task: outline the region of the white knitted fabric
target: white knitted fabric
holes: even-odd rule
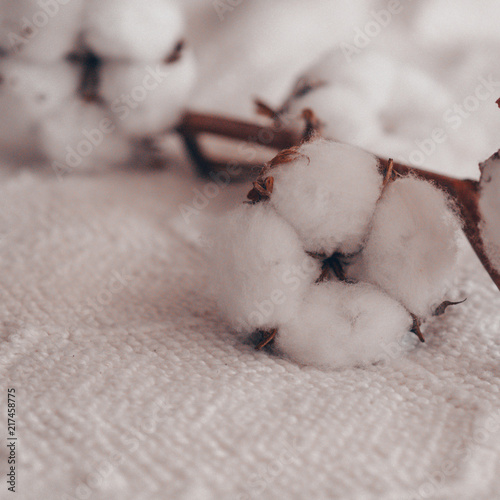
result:
[[[246,187],[227,187],[187,224],[178,207],[190,204],[207,183],[193,179],[184,163],[162,172],[120,172],[59,178],[52,173],[3,166],[0,178],[0,433],[0,497],[27,500],[117,500],[370,499],[401,500],[422,498],[467,500],[500,498],[500,294],[469,249],[457,270],[456,295],[469,299],[426,326],[427,341],[403,357],[390,351],[391,362],[369,368],[327,372],[303,367],[266,352],[257,352],[244,336],[236,335],[221,322],[208,291],[204,250],[211,242],[200,237],[198,232],[212,212],[240,203]],[[6,404],[8,386],[17,392],[17,494],[7,492]],[[471,164],[469,175],[476,175],[476,166]]]

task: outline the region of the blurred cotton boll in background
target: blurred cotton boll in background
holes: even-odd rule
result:
[[[119,165],[140,157],[134,153],[138,147],[151,149],[149,157],[161,154],[155,143],[174,127],[182,115],[196,77],[196,63],[184,35],[185,30],[184,15],[179,3],[167,0],[155,0],[144,4],[134,1],[61,1],[45,2],[4,0],[0,2],[0,108],[3,112],[0,142],[1,151],[23,162],[27,150],[57,171],[99,170],[110,165]]]
[[[196,46],[200,67],[200,81],[193,100],[194,107],[215,111],[228,110],[228,102],[233,113],[247,117],[255,116],[251,100],[258,95],[275,103],[283,99],[289,85],[308,61],[312,62],[322,53],[351,36],[352,29],[365,18],[369,2],[364,0],[353,2],[347,0],[275,1],[256,0],[237,2],[190,1],[204,5],[203,9],[191,10],[190,32],[203,38],[203,42]]]
[[[61,60],[44,64],[32,63],[16,59],[2,59],[0,63],[0,109],[2,113],[2,118],[0,122],[0,147],[4,150],[23,150],[32,141],[36,141],[38,124],[52,113],[57,112],[69,97],[75,94],[78,88],[79,74],[77,68],[65,61]]]

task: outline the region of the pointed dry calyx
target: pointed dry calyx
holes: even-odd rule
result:
[[[302,154],[298,151],[298,147],[291,147],[293,148],[286,149],[277,154],[270,162],[263,167],[257,179],[253,183],[253,187],[246,196],[251,203],[256,203],[270,199],[271,193],[273,192],[274,182],[274,178],[268,173],[275,167],[289,163],[297,159]]]
[[[460,301],[449,301],[447,300],[445,301],[437,307],[433,313],[433,316],[439,316],[443,315],[446,311],[448,307],[461,304],[465,302],[467,300],[466,298]]]

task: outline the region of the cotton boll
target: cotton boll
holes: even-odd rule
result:
[[[460,244],[460,223],[452,211],[448,200],[444,193],[425,181],[410,177],[395,180],[387,187],[378,205],[373,219],[371,231],[365,247],[357,260],[348,271],[349,276],[376,284],[400,302],[411,312],[420,317],[425,317],[433,312],[437,306],[446,299],[445,295],[459,255]]]
[[[59,60],[72,50],[76,42],[82,19],[84,0],[41,2],[37,0],[0,0],[0,10],[2,14],[0,24],[0,50],[10,54],[18,54],[24,58],[38,63]]]
[[[134,0],[90,0],[88,4],[84,26],[84,35],[87,45],[100,56],[107,58],[127,59],[140,61],[147,60],[162,60],[167,58],[177,42],[182,39],[184,27],[182,13],[176,4],[167,0],[149,0],[145,2]]]
[[[79,71],[75,66],[63,61],[48,63],[43,65],[27,63],[14,59],[5,59],[0,62],[0,95],[16,100],[18,104],[17,113],[27,116],[33,120],[39,120],[61,105],[70,96],[76,92],[79,82]]]
[[[52,115],[42,121],[39,133],[43,151],[49,160],[53,162],[54,169],[63,173],[80,170],[97,169],[125,162],[130,157],[131,147],[126,138],[119,134],[110,116],[104,108],[94,103],[89,103],[74,99],[69,101]]]
[[[320,263],[306,254],[300,241],[293,229],[265,202],[254,205],[243,205],[222,217],[218,221],[216,230],[210,239],[215,242],[211,252],[211,273],[218,305],[228,322],[237,330],[251,332],[257,329],[266,329],[275,328],[283,322],[288,321],[297,313],[297,308],[305,291],[320,275]]]
[[[270,173],[274,179],[274,186],[270,201],[278,213],[293,226],[303,241],[307,250],[328,255],[338,252],[348,255],[359,250],[365,237],[381,189],[382,177],[378,170],[378,160],[372,155],[356,147],[320,139],[302,145],[298,150],[296,158],[272,169]]]
[[[338,368],[367,365],[387,358],[387,353],[402,352],[401,341],[411,328],[412,320],[408,312],[396,301],[376,287],[366,283],[350,284],[339,282],[327,282],[312,286],[306,295],[304,301],[291,321],[280,327],[276,339],[277,347],[285,354],[299,363],[327,368]]]
[[[490,261],[496,270],[500,272],[500,158],[500,150],[486,161],[480,165],[481,173],[479,207],[481,212],[482,220],[480,225],[482,237],[487,255]]]
[[[159,133],[168,129],[175,125],[183,111],[195,80],[195,65],[192,51],[185,50],[180,59],[172,63],[136,64],[130,64],[119,62],[107,62],[102,67],[99,93],[107,101],[117,118],[116,123],[124,133],[130,136],[140,136]]]

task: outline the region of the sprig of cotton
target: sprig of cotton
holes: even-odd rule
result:
[[[461,246],[460,234],[461,224],[448,197],[429,182],[410,176],[394,180],[388,175],[383,178],[378,159],[361,149],[320,138],[313,138],[300,146],[281,152],[263,170],[249,194],[252,203],[227,214],[221,219],[212,238],[215,243],[212,253],[212,281],[215,285],[218,305],[226,319],[237,331],[270,330],[281,353],[300,363],[332,368],[367,365],[388,357],[387,352],[404,352],[405,338],[424,319],[435,313],[446,300],[453,271]],[[284,286],[283,276],[302,262],[307,263],[308,273],[293,290]],[[339,258],[345,272],[335,269],[336,278],[325,271],[335,258]],[[282,304],[274,304],[273,293],[287,298]]]

